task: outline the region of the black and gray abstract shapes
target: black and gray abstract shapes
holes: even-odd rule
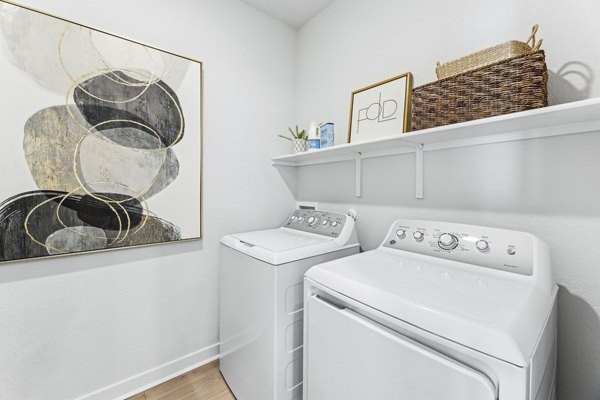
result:
[[[136,221],[136,227],[125,218],[126,213],[115,203],[109,205],[96,201],[91,201],[89,197],[69,194],[65,192],[53,191],[32,191],[15,196],[0,204],[0,260],[9,260],[44,256],[51,254],[67,253],[172,241],[181,239],[179,231],[175,226],[155,216],[147,215],[141,207],[125,206],[131,219]]]
[[[59,95],[67,101],[60,105],[51,105],[23,118],[24,133],[22,146],[26,163],[37,190],[15,194],[0,204],[0,261],[4,261],[174,241],[183,239],[179,227],[162,219],[150,210],[149,201],[173,184],[180,174],[180,165],[174,146],[185,138],[184,110],[177,93],[191,64],[188,60],[145,46],[10,4],[0,2],[0,44],[8,61],[23,72],[43,91]],[[178,208],[177,201],[170,202],[162,200],[162,211],[166,204]]]
[[[116,71],[92,77],[80,83],[75,89],[73,96],[76,104],[87,122],[99,131],[110,129],[126,127],[139,129],[151,136],[159,138],[166,148],[178,143],[183,137],[184,120],[179,101],[174,91],[165,83],[159,80],[150,85],[131,77],[120,71]]]
[[[89,226],[76,226],[72,227],[64,228],[53,233],[46,238],[45,243],[48,253],[52,255],[61,254],[68,252],[77,252],[103,249],[107,247],[107,238],[105,232],[101,229]]]
[[[142,221],[144,213],[143,207],[140,201],[134,198],[130,198],[122,194],[106,193],[95,193],[82,196],[77,203],[77,217],[86,224],[106,230],[116,231],[123,228],[124,224],[129,229],[134,228],[140,225]]]
[[[146,200],[160,192],[177,178],[179,171],[179,164],[173,148],[164,149],[158,139],[134,128],[121,128],[89,133],[90,127],[75,106],[70,106],[55,106],[41,110],[28,119],[25,125],[23,147],[26,160],[35,183],[40,189],[71,192],[78,189],[84,181],[89,191],[105,191],[135,195],[142,195]],[[77,165],[77,174],[73,169]]]

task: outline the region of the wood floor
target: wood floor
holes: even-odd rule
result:
[[[235,398],[229,390],[219,371],[219,365],[217,360],[187,373],[129,398],[128,400],[235,400]]]

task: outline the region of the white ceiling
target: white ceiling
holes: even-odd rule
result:
[[[241,1],[294,28],[300,28],[327,6],[335,0],[241,0]]]

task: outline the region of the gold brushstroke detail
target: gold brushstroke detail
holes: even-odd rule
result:
[[[85,131],[103,139],[112,142],[117,145],[119,145],[101,134],[96,135],[92,130],[104,123],[109,122],[130,122],[147,128],[152,131],[162,145],[162,141],[159,134],[153,129],[141,123],[126,119],[106,121],[98,124],[93,127],[88,129],[77,120],[73,114],[69,106],[69,100],[76,87],[80,87],[81,82],[93,76],[98,76],[105,72],[103,70],[99,70],[83,75],[76,80],[67,92],[65,100],[67,111],[75,123],[81,127]],[[180,141],[183,135],[184,127],[184,119],[182,111],[177,102],[165,88],[159,84],[155,83],[171,100],[177,112],[180,119],[180,127],[177,135],[170,145],[163,147],[154,150],[159,151],[168,149],[172,147]],[[100,98],[90,95],[91,96],[101,101],[105,101]],[[126,71],[136,73],[135,71],[123,70],[119,71]],[[128,101],[118,103],[123,104],[129,102]],[[142,149],[134,149],[138,151]],[[135,101],[139,96],[134,99]]]
[[[101,62],[120,82],[118,82],[107,75],[107,78],[111,80],[116,83],[120,83],[135,87],[138,86],[143,86],[147,84],[153,84],[161,80],[168,75],[172,67],[173,61],[173,57],[171,54],[168,58],[169,63],[167,68],[163,67],[163,73],[159,76],[154,74],[155,65],[154,61],[154,57],[152,57],[151,53],[146,46],[140,45],[144,50],[147,54],[151,64],[151,71],[150,69],[151,76],[147,82],[139,81],[136,83],[127,81],[117,75],[113,72],[114,68],[111,67],[106,61],[96,46],[93,39],[93,31],[88,28],[88,33],[92,47],[96,55]]]
[[[79,120],[74,116],[69,104],[69,100],[74,89],[79,86],[81,82],[90,76],[95,75],[102,70],[100,70],[82,76],[74,81],[67,93],[65,100],[67,112],[76,125],[80,126],[86,133],[81,137],[76,146],[73,159],[73,172],[76,179],[85,193],[102,201],[102,199],[97,197],[88,190],[78,172],[77,155],[80,146],[89,133],[113,145],[123,147],[135,152],[146,152],[158,151],[163,152],[163,156],[160,169],[166,161],[167,157],[167,150],[177,144],[183,135],[184,123],[183,113],[176,101],[166,89],[159,84],[155,83],[171,100],[178,113],[180,120],[180,127],[177,136],[170,145],[164,146],[159,134],[152,128],[140,122],[127,119],[117,119],[104,121],[88,128],[81,124]],[[154,149],[133,149],[116,143],[105,136],[98,132],[96,128],[113,122],[125,122],[144,127],[151,131],[156,137],[161,147]],[[149,185],[135,196],[132,196],[121,201],[122,202],[128,201],[143,196],[154,184],[158,178],[158,172]]]
[[[36,210],[48,203],[60,199],[59,203],[57,204],[55,213],[59,222],[64,228],[81,236],[110,240],[107,246],[124,241],[130,235],[131,221],[128,211],[121,204],[117,204],[123,211],[127,218],[127,229],[123,232],[123,224],[118,212],[108,201],[102,200],[112,211],[117,219],[119,227],[116,237],[100,236],[85,234],[75,229],[76,227],[67,226],[60,216],[60,210],[63,206],[64,201],[81,188],[77,188],[67,194],[56,196],[44,201],[32,208],[26,217],[24,222],[24,226],[26,233],[34,243],[42,246],[48,250],[52,250],[60,252],[68,251],[65,249],[59,249],[45,244],[41,242],[34,237],[29,230],[29,220]],[[143,221],[140,225],[131,235],[137,234],[146,224],[150,215],[157,216],[147,208],[147,200],[143,197]],[[114,182],[99,182],[92,182],[92,184],[117,184]],[[88,225],[79,225],[78,227],[85,227]],[[125,187],[128,185],[118,184]],[[123,235],[120,239],[121,233]],[[102,196],[108,199],[108,197]]]
[[[54,201],[60,198],[64,199],[72,194],[72,193],[64,195],[60,195],[49,199],[44,201],[32,208],[25,218],[24,224],[25,232],[33,242],[42,246],[47,249],[56,250],[54,251],[62,252],[66,250],[62,249],[58,249],[41,242],[34,237],[29,230],[29,220],[32,215],[37,209],[46,204],[52,201]],[[121,220],[116,211],[113,207],[109,205],[111,209],[115,214],[119,223],[119,232],[117,237],[120,236],[122,229],[122,224]],[[60,208],[57,204],[57,213]],[[63,223],[66,229],[70,227],[66,227]]]
[[[56,209],[56,215],[59,222],[64,228],[70,230],[72,227],[67,226],[61,218],[60,215],[60,210],[65,200],[74,194],[74,193],[78,188],[73,191],[63,196]],[[110,244],[114,243],[119,237],[122,232],[122,222],[117,210],[114,209],[108,202],[101,200],[114,212],[117,219],[119,223],[119,230],[117,236],[114,238],[109,238],[113,241]],[[124,238],[126,236],[130,228],[131,222],[129,214],[125,208],[120,204],[117,205],[124,211],[127,218],[127,228]],[[101,238],[91,235],[80,235],[90,237]],[[73,230],[75,233],[80,233],[74,230]],[[105,235],[106,239],[110,239]]]
[[[117,212],[111,207],[110,203],[117,204],[124,212],[127,218],[127,228],[121,239],[117,240],[121,234],[121,230],[114,238],[106,236],[107,239],[114,240],[110,244],[115,242],[119,243],[123,241],[129,234],[131,226],[131,221],[129,213],[120,203],[113,201],[110,197],[97,195],[97,199],[101,201],[112,209],[119,220],[120,220]],[[131,235],[138,233],[146,224],[149,217],[147,213],[151,213],[148,208],[147,199],[141,196],[142,209],[143,213],[143,221],[137,229]],[[59,213],[62,204],[66,198],[72,195],[82,187],[78,187],[70,193],[65,196],[59,203],[59,207],[57,207],[56,215],[59,222],[64,228],[69,229],[69,228],[62,220]],[[108,184],[121,186],[131,190],[134,189],[126,185],[118,182],[102,181],[97,181],[90,184]],[[81,235],[83,236],[96,237],[89,235]],[[76,233],[80,234],[79,232],[75,231]]]
[[[78,169],[78,155],[81,144],[87,137],[87,135],[83,135],[77,143],[74,150],[73,159],[73,173],[82,190],[87,194],[99,200],[102,200],[89,191],[86,186],[83,179],[79,174]],[[137,190],[125,185],[124,186],[133,190],[134,195],[129,194],[129,197],[119,201],[115,200],[109,201],[112,203],[120,203],[139,198],[149,191],[158,178],[159,174],[157,173],[147,187],[143,189],[138,193]],[[134,121],[124,120],[120,120],[109,120],[100,123],[89,129],[94,129],[99,126],[110,123],[117,122],[131,122],[145,127],[155,132],[155,131],[145,125]],[[163,157],[160,164],[159,173],[167,158],[167,152],[165,149],[162,153]],[[106,138],[107,142],[115,146],[120,146],[120,145]],[[121,183],[113,182],[118,185],[122,185]],[[95,183],[88,183],[88,185],[92,185]]]
[[[132,98],[127,100],[121,101],[115,101],[101,98],[88,92],[84,88],[80,86],[82,80],[77,81],[72,75],[66,66],[62,54],[62,45],[64,38],[65,34],[69,31],[70,27],[67,27],[62,33],[59,39],[58,46],[58,56],[61,67],[65,73],[73,83],[76,83],[79,88],[85,93],[94,98],[98,100],[110,103],[117,104],[126,103],[135,100],[144,94],[152,84],[148,82],[143,89],[139,94]],[[109,67],[106,71],[115,74]],[[105,70],[103,69],[97,69],[96,71],[91,73],[93,74],[98,71]],[[89,74],[84,75],[89,77]],[[143,75],[138,73],[138,75]]]

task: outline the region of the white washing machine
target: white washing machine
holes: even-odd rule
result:
[[[316,266],[307,272],[305,282],[304,400],[397,400],[546,400],[554,398],[556,365],[556,302],[557,288],[552,278],[549,249],[541,240],[527,233],[452,223],[400,220],[393,224],[381,246],[374,250]]]
[[[229,235],[222,238],[220,266],[220,371],[238,400],[290,400],[302,398],[303,293],[303,276],[311,266],[357,253],[359,249],[354,219],[346,214],[308,210],[296,210],[281,228]]]

